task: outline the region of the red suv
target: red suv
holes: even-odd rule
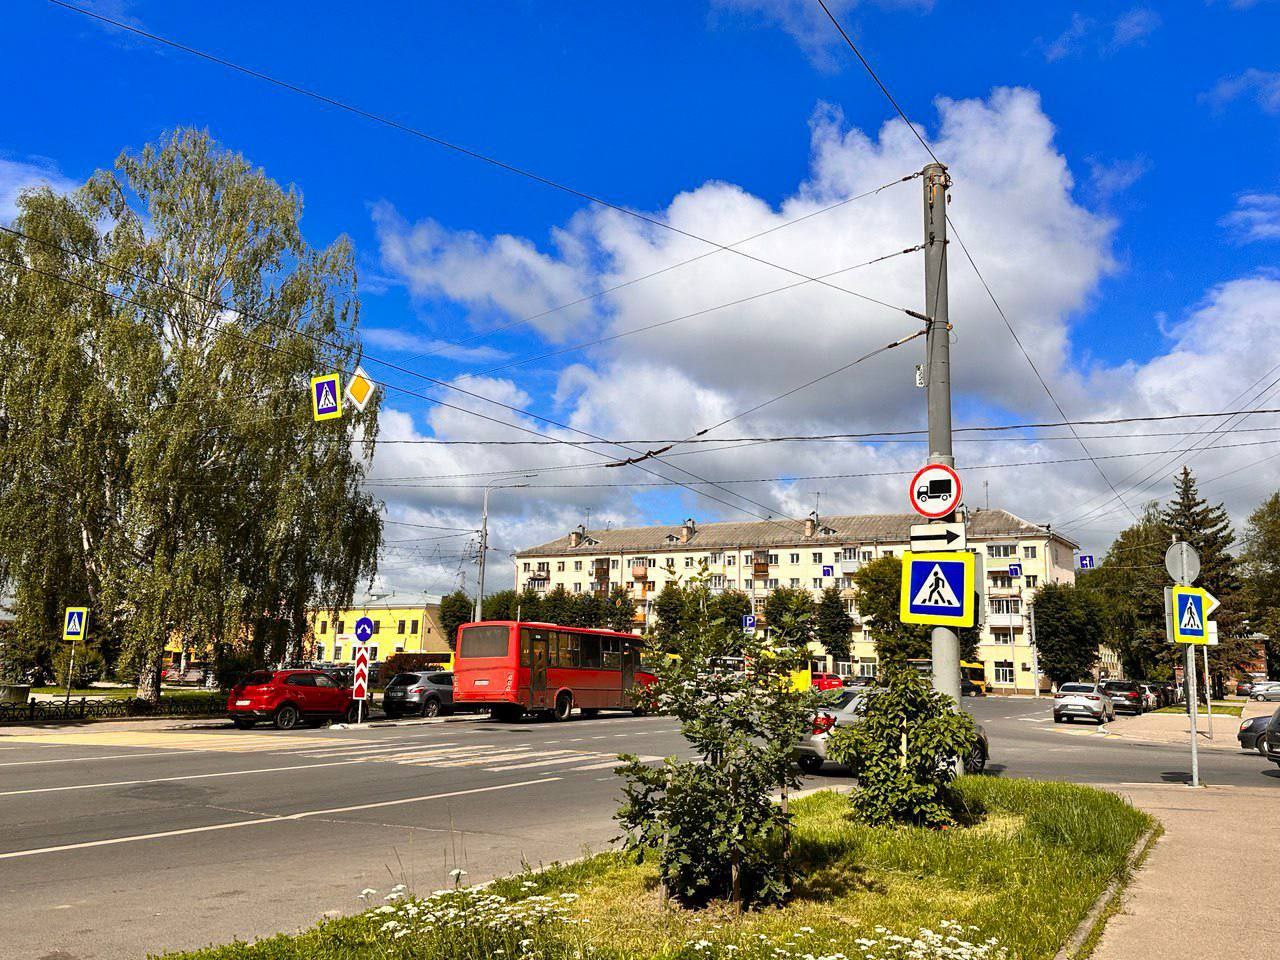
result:
[[[260,720],[269,721],[280,730],[292,729],[305,720],[315,726],[327,720],[355,720],[355,710],[350,689],[339,685],[329,674],[314,670],[262,670],[253,672],[233,687],[228,697],[227,710],[236,728],[247,729]]]
[[[842,680],[838,675],[831,673],[822,673],[816,672],[812,674],[811,685],[818,690],[839,690],[843,688],[843,684]]]

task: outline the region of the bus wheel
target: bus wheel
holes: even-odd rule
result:
[[[566,691],[558,695],[556,700],[553,714],[556,721],[566,721],[570,719],[572,713],[573,703],[572,695]]]

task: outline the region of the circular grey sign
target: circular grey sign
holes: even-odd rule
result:
[[[1170,576],[1178,583],[1182,585],[1190,585],[1198,578],[1201,567],[1199,556],[1197,552],[1190,544],[1183,542],[1175,542],[1167,550],[1165,556],[1165,567]]]

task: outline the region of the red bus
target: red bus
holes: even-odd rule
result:
[[[546,712],[558,720],[568,720],[575,706],[588,718],[602,709],[638,710],[631,690],[654,682],[654,675],[639,668],[643,639],[635,635],[600,629],[562,626],[541,622],[485,621],[460,626],[454,668],[454,704],[488,706],[496,719],[515,720],[526,712]]]

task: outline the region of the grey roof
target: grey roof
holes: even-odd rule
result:
[[[745,548],[821,544],[844,545],[880,543],[904,543],[908,540],[909,526],[925,521],[915,514],[872,514],[820,517],[819,526],[835,532],[804,536],[805,521],[788,519],[743,522],[733,521],[698,523],[690,540],[684,544],[666,539],[680,536],[681,526],[657,526],[587,530],[587,536],[598,543],[570,547],[570,535],[516,552],[517,557],[596,554],[670,550]],[[973,510],[967,517],[968,537],[979,539],[1042,537],[1050,534],[1047,528],[1031,523],[1003,509]],[[1052,537],[1075,549],[1078,544],[1057,532]]]

